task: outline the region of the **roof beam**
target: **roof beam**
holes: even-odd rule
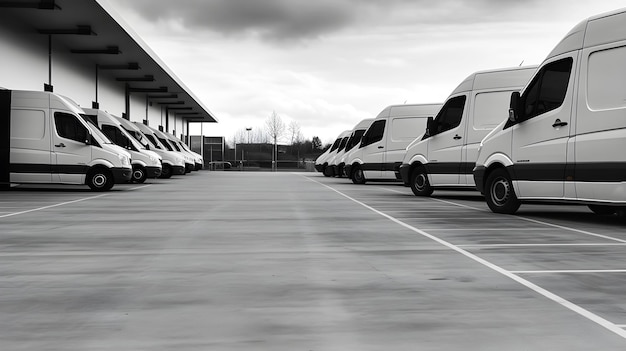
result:
[[[115,78],[116,81],[125,82],[151,82],[155,80],[153,75],[145,75],[142,77],[121,77]]]
[[[140,68],[139,64],[136,62],[131,62],[126,64],[112,65],[98,65],[98,69],[103,70],[139,70]]]
[[[54,35],[98,35],[94,32],[93,32],[90,25],[77,25],[76,28],[68,29],[37,29],[37,32],[41,34]]]
[[[0,8],[10,8],[31,9],[38,9],[49,10],[62,9],[57,5],[55,4],[55,0],[41,0],[39,1],[30,1],[32,2],[24,1],[4,1],[0,2]]]
[[[74,54],[101,54],[114,55],[121,54],[121,51],[120,51],[118,46],[107,46],[106,48],[102,49],[71,49],[70,52]]]

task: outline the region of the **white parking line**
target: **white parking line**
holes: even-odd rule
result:
[[[403,227],[443,245],[517,282],[570,310],[594,322],[612,332],[626,339],[626,331],[607,320],[533,283],[488,261],[477,256],[446,241],[403,222],[396,218],[380,211],[333,188],[309,177],[303,176],[307,179],[333,191],[343,197],[368,209],[373,212],[378,214]]]
[[[543,274],[566,273],[626,273],[626,269],[613,269],[605,270],[600,269],[596,270],[526,270],[509,271],[512,273],[515,274]]]
[[[626,246],[626,243],[544,243],[546,244],[538,243],[518,243],[514,244],[505,243],[501,244],[465,244],[457,245],[458,247],[469,248],[496,248],[519,247],[573,247],[596,246]]]
[[[127,189],[129,191],[136,190],[148,187],[152,185],[153,184],[148,184],[140,186],[139,186]]]
[[[107,194],[102,194],[100,195],[95,196],[74,200],[60,203],[46,206],[28,210],[17,212],[11,213],[4,215],[0,215],[0,218],[4,218],[23,214],[33,212],[65,205],[79,202],[102,197],[109,195]]]
[[[514,218],[534,223],[561,229],[575,232],[595,237],[602,238],[619,242],[626,243],[626,240],[616,238],[600,234],[593,233],[588,231],[578,229],[555,224],[550,223],[538,220],[528,218],[520,216],[514,216]],[[432,200],[456,206],[474,210],[482,212],[490,212],[485,209],[470,206],[436,198],[430,198]],[[391,189],[386,189],[381,187],[380,189],[382,189],[396,193],[404,193]]]

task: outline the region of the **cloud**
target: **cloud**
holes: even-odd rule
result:
[[[208,31],[235,38],[246,37],[272,42],[301,42],[317,39],[324,35],[348,28],[359,28],[367,30],[369,26],[378,28],[382,26],[397,27],[422,25],[431,27],[446,23],[463,24],[509,20],[517,16],[521,16],[521,11],[537,0],[517,1],[487,0],[464,1],[460,0],[385,0],[262,0],[135,0],[131,1],[113,0],[120,6],[130,7],[147,20],[152,22],[157,21],[162,25],[190,31],[198,30]]]

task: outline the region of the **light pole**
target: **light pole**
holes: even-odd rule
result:
[[[252,129],[252,127],[246,127],[245,130],[247,131],[248,139],[248,147],[250,144],[250,132]]]

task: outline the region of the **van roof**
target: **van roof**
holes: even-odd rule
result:
[[[373,118],[369,118],[361,121],[353,128],[353,132],[354,130],[363,129],[367,129],[371,124],[374,120]]]
[[[546,60],[559,55],[572,51],[616,41],[626,40],[626,8],[622,8],[614,11],[608,12],[590,17],[582,21],[569,31],[566,35],[554,48],[547,57]]]
[[[531,66],[515,67],[487,70],[479,71],[471,74],[456,87],[450,95],[454,95],[459,93],[473,90],[492,89],[518,87],[523,87],[533,75],[538,66],[533,65]]]
[[[400,105],[390,105],[385,108],[377,115],[376,119],[386,118],[392,116],[416,116],[437,113],[440,108],[441,108],[442,104],[404,104]]]

